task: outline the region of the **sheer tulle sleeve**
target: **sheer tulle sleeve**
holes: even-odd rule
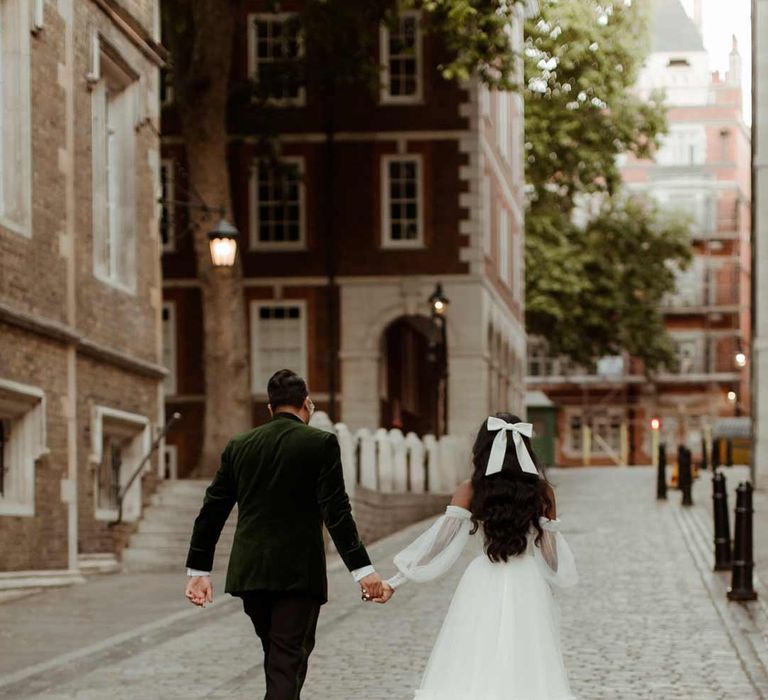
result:
[[[458,559],[465,547],[471,530],[471,513],[466,509],[456,506],[448,505],[445,514],[411,544],[395,556],[394,563],[400,572],[387,582],[394,588],[409,580],[420,582],[431,581],[446,573]]]
[[[541,571],[546,580],[550,583],[563,588],[573,586],[578,582],[578,575],[573,554],[563,535],[559,530],[561,521],[541,517],[539,522],[543,530],[543,534],[538,544],[534,548],[534,555]]]

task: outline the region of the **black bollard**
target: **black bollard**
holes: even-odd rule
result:
[[[701,471],[707,471],[708,467],[708,462],[707,445],[706,441],[703,437],[701,440]]]
[[[662,500],[668,499],[667,498],[666,467],[666,447],[664,444],[660,444],[658,448],[658,463],[657,486],[657,499]]]
[[[726,460],[725,464],[729,467],[733,466],[733,443],[732,439],[726,439]]]
[[[716,471],[713,476],[712,483],[714,527],[714,546],[715,560],[714,571],[721,571],[730,569],[732,564],[729,518],[727,500],[727,491],[726,478],[722,472]]]
[[[680,446],[679,450],[678,467],[678,477],[679,487],[682,493],[682,500],[681,502],[683,506],[692,506],[693,504],[691,491],[692,487],[691,453],[685,446]]]
[[[720,442],[719,438],[714,438],[712,441],[712,447],[711,460],[713,471],[717,469],[720,465]]]
[[[732,583],[727,595],[729,600],[742,601],[754,600],[758,597],[753,587],[753,528],[752,485],[748,482],[742,482],[737,489],[735,513],[735,535],[732,568]]]

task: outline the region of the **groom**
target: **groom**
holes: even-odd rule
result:
[[[335,435],[307,426],[314,409],[305,381],[291,370],[280,370],[268,382],[269,410],[273,418],[267,424],[232,438],[222,454],[221,465],[205,495],[204,503],[194,525],[187,562],[188,583],[185,596],[198,607],[214,600],[210,577],[216,544],[231,509],[238,503],[238,520],[227,575],[225,591],[242,599],[245,612],[251,619],[263,647],[267,691],[265,700],[297,700],[305,679],[309,655],[313,649],[320,606],[327,601],[326,561],[322,526],[324,522],[343,561],[361,587],[364,599],[388,599],[384,584],[372,566],[358,533],[344,485],[339,445]]]

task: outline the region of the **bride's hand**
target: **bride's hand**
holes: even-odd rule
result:
[[[383,582],[383,592],[381,596],[377,598],[372,598],[373,602],[384,604],[389,601],[394,594],[396,590],[390,586],[387,582]]]

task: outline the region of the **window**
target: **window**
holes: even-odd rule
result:
[[[31,236],[31,151],[30,128],[30,86],[29,11],[27,3],[20,0],[0,0],[0,225],[22,235]]]
[[[706,157],[706,134],[703,126],[672,125],[668,134],[663,137],[662,145],[657,154],[656,159],[658,164],[669,166],[682,166],[704,164]]]
[[[147,417],[103,406],[97,406],[93,409],[91,430],[92,450],[90,459],[94,472],[94,506],[96,519],[111,521],[117,517],[119,494],[141,464],[151,447],[150,424]],[[134,480],[123,501],[123,519],[129,522],[137,520],[141,514],[141,476]],[[148,463],[144,469],[150,469]]]
[[[122,453],[125,448],[125,440],[120,440],[108,434],[105,438],[102,453],[102,457],[97,474],[97,507],[101,509],[117,509],[120,489],[121,485]]]
[[[162,203],[160,222],[160,232],[163,252],[173,252],[175,248],[176,207],[175,202],[175,163],[173,159],[162,159],[160,167],[160,179],[161,191],[160,195]]]
[[[305,92],[301,82],[299,59],[303,53],[298,15],[287,13],[255,14],[249,16],[250,27],[249,34],[249,72],[251,79],[255,81],[268,99],[279,104],[302,105],[305,100]]]
[[[306,378],[307,374],[307,350],[306,307],[304,301],[273,302],[252,302],[251,309],[252,391],[256,394],[266,394],[267,382],[275,371],[288,367]]]
[[[0,515],[33,516],[35,511],[35,466],[37,461],[47,453],[46,436],[45,394],[38,388],[0,379]]]
[[[162,315],[163,365],[169,373],[165,378],[165,383],[164,387],[166,395],[175,395],[177,392],[177,339],[176,306],[174,302],[164,302],[162,308]]]
[[[673,342],[678,362],[677,374],[684,375],[702,373],[706,371],[705,366],[705,339],[702,337],[673,337]]]
[[[417,12],[403,12],[397,19],[394,27],[382,26],[380,34],[381,62],[383,69],[381,100],[385,103],[408,103],[419,102],[422,98],[422,56],[421,37],[419,16]]]
[[[136,224],[135,183],[136,179],[135,151],[136,97],[137,78],[109,48],[102,46],[91,78],[92,86],[93,227],[94,255],[94,274],[103,281],[130,292],[135,290]]]
[[[512,130],[510,114],[510,102],[512,98],[510,93],[505,91],[498,91],[495,93],[496,99],[496,117],[495,122],[497,146],[502,157],[509,163],[511,159],[511,144]]]
[[[508,285],[510,284],[510,237],[509,214],[504,206],[499,206],[498,234],[498,270],[501,281]]]
[[[251,181],[252,222],[251,243],[252,248],[285,249],[296,249],[305,247],[303,159],[297,158],[286,158],[281,164],[273,165],[265,161],[256,161],[252,170]]]
[[[570,450],[574,452],[581,451],[583,448],[583,424],[581,415],[571,415],[569,422],[569,444]]]
[[[522,235],[518,229],[512,237],[513,259],[513,295],[515,299],[522,304],[524,300],[524,286],[525,264],[524,239]]]
[[[589,452],[593,455],[605,455],[615,458],[622,449],[622,424],[625,418],[623,409],[608,409],[592,409],[585,413],[579,411],[571,413],[568,418],[568,431],[566,448],[570,453],[579,454],[584,450],[584,428],[589,425],[590,431]]]
[[[694,258],[688,268],[683,270],[675,266],[676,285],[674,292],[666,296],[664,300],[664,305],[669,308],[690,307],[699,307],[704,305],[706,300],[706,273],[704,260],[700,258]]]
[[[424,243],[423,236],[422,189],[422,175],[421,160],[419,156],[388,156],[382,160],[382,181],[383,247],[422,247]]]

